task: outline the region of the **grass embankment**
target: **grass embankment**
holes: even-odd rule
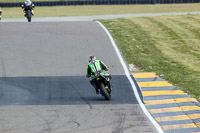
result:
[[[200,15],[182,15],[178,16],[170,16],[150,17],[132,18],[124,19],[102,20],[101,21],[108,29],[111,33],[115,40],[119,48],[126,60],[129,64],[133,64],[141,68],[141,71],[150,72],[156,72],[161,78],[165,79],[171,83],[175,86],[191,95],[195,98],[200,102]]]
[[[168,4],[148,5],[102,5],[82,6],[64,6],[44,7],[37,7],[36,5],[35,12],[35,16],[33,17],[52,17],[71,16],[84,16],[97,15],[116,14],[124,14],[143,13],[154,13],[173,12],[187,12],[200,11],[200,3],[195,3],[197,4]],[[20,7],[16,8],[2,8],[3,12],[2,17],[5,18],[22,18],[24,17],[22,9]]]

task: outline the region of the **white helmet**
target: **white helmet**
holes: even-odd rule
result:
[[[25,3],[27,5],[31,5],[32,2],[30,0],[26,0]]]

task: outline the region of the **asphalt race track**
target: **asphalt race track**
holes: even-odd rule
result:
[[[125,75],[121,64],[106,33],[97,22],[89,21],[83,21],[81,22],[56,22],[12,23],[1,23],[0,26],[0,132],[3,133],[103,133],[153,133],[157,132],[152,123],[150,122],[141,109],[135,97],[130,84]],[[112,98],[110,101],[105,101],[103,97],[95,94],[95,90],[90,84],[85,75],[89,55],[94,55],[110,67],[109,73],[112,75],[112,82],[113,87]]]

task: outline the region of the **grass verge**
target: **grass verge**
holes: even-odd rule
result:
[[[166,4],[146,5],[102,5],[82,6],[63,6],[43,7],[37,7],[36,5],[35,12],[35,16],[33,17],[52,17],[71,16],[82,16],[99,15],[118,14],[124,14],[143,13],[154,13],[173,12],[187,12],[200,11],[200,3],[195,3],[197,4]],[[19,8],[2,8],[3,12],[2,17],[2,19],[7,18],[23,18],[23,12],[20,6]]]
[[[133,64],[141,68],[141,71],[150,72],[156,72],[161,78],[165,79],[182,90],[195,98],[200,102],[200,15],[182,15],[178,16],[168,16],[150,17],[132,18],[122,19],[104,20],[100,20],[107,28],[110,32],[114,38],[119,48],[126,60],[129,64]]]

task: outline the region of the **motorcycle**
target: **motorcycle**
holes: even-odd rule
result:
[[[95,74],[95,78],[93,80],[95,85],[97,89],[99,89],[101,95],[105,97],[104,98],[107,100],[110,100],[111,96],[111,90],[112,90],[110,82],[111,76],[107,73],[102,72],[100,71],[101,72],[96,72]]]
[[[28,22],[31,22],[31,19],[34,13],[33,14],[34,4],[33,6],[30,2],[26,2],[28,3],[25,3],[25,7],[24,5],[22,5],[22,9],[24,9],[25,15],[26,19],[27,17]]]

